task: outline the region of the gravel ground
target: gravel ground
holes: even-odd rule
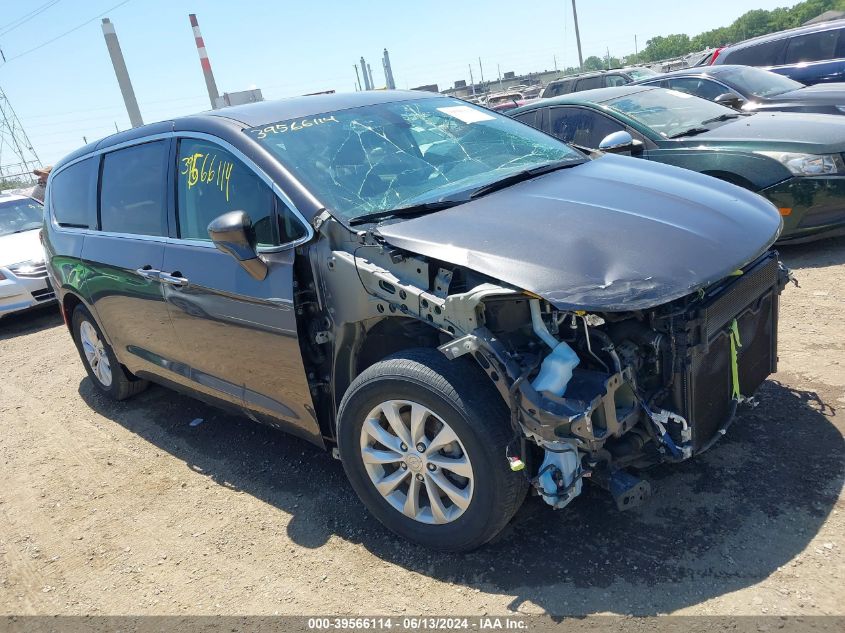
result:
[[[8,318],[0,324],[0,614],[510,614],[845,614],[845,567],[843,423],[836,410],[845,404],[845,238],[782,250],[802,285],[784,291],[780,327],[780,371],[761,388],[759,408],[743,412],[727,436],[715,449],[688,463],[648,471],[656,496],[642,508],[619,514],[606,494],[590,489],[559,513],[530,498],[504,533],[484,549],[464,556],[436,556],[393,537],[365,512],[345,480],[339,463],[303,442],[155,386],[129,402],[114,404],[95,392],[54,309]]]

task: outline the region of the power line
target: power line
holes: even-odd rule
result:
[[[130,2],[132,0],[123,0],[123,1],[111,7],[102,13],[89,19],[75,27],[53,38],[34,47],[7,59],[5,63],[8,63],[44,47],[80,29],[90,23],[102,17],[108,13]]]
[[[29,13],[0,27],[0,36],[4,35],[24,24],[61,1],[62,0],[52,0],[42,5]]]

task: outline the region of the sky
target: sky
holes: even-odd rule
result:
[[[570,0],[539,0],[517,3],[512,0],[463,1],[459,0],[387,0],[302,2],[237,0],[0,0],[0,46],[7,63],[0,62],[0,84],[43,164],[51,164],[83,144],[130,126],[101,30],[101,17],[108,17],[114,24],[145,123],[209,109],[210,105],[188,16],[196,12],[220,94],[259,87],[266,100],[331,89],[343,92],[355,90],[355,65],[363,54],[371,67],[376,86],[385,85],[380,56],[388,48],[397,89],[436,83],[441,90],[468,76],[471,64],[474,80],[498,78],[498,71],[530,72],[578,65]],[[651,36],[678,33],[693,34],[726,25],[750,9],[792,6],[797,0],[709,0],[705,3],[682,0],[578,0],[578,15],[584,58],[607,53],[617,57],[633,52],[635,35],[640,49]],[[11,156],[1,155],[2,163],[14,162]],[[33,12],[31,20],[15,22]]]

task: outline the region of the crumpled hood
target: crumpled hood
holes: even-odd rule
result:
[[[0,236],[0,266],[4,266],[34,259],[43,260],[44,256],[43,249],[39,239],[39,231],[37,229],[9,235]]]
[[[550,173],[441,212],[379,226],[376,231],[395,247],[471,269],[540,296],[561,309],[616,311],[643,309],[661,305],[721,279],[756,258],[772,244],[780,232],[781,218],[772,204],[749,191],[694,172],[632,158],[608,155],[582,165]]]

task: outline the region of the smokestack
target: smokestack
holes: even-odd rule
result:
[[[388,89],[394,89],[396,88],[391,66],[388,52],[385,47],[383,54],[383,64],[384,68],[385,78],[386,85]]]
[[[212,108],[217,109],[219,96],[218,91],[204,43],[195,14],[189,14],[190,22],[191,23],[206,84]]]
[[[114,26],[107,17],[102,19],[102,29],[107,46],[132,127],[138,127],[143,125],[143,121],[119,43]]]
[[[364,81],[364,90],[372,90],[372,84],[370,79],[368,75],[367,68],[368,67],[362,55],[360,60],[360,64],[363,77]]]

